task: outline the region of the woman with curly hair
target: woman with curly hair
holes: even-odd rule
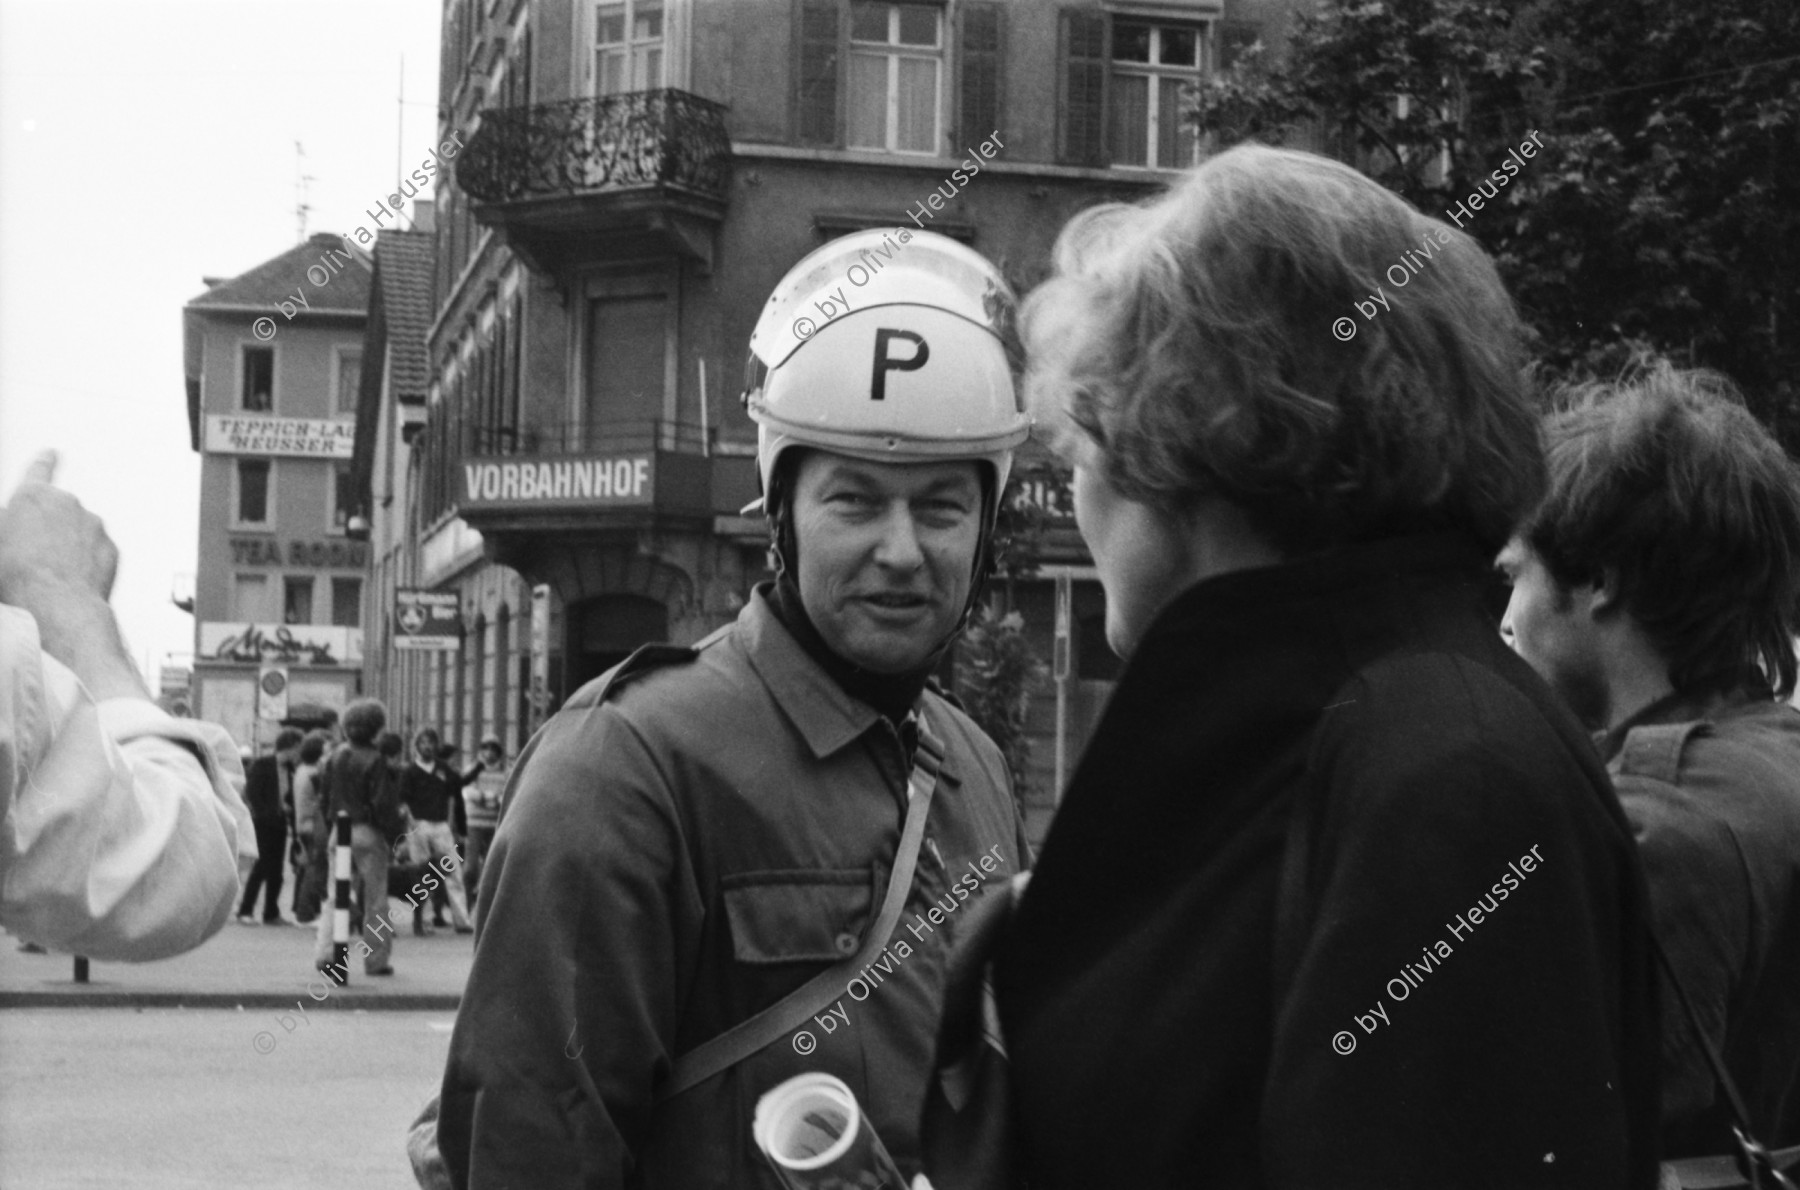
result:
[[[1343,165],[1310,154],[1248,146],[1209,159],[1154,202],[1085,211],[1061,233],[1054,273],[1023,309],[1027,395],[1074,468],[1075,513],[1107,593],[1107,640],[1128,661],[992,963],[999,1019],[1011,1063],[1015,1166],[1032,1187],[1648,1187],[1656,1184],[1657,1042],[1643,878],[1627,826],[1588,737],[1540,679],[1503,644],[1486,601],[1491,559],[1543,492],[1545,474],[1517,316],[1491,262],[1473,241]],[[1373,312],[1342,330],[1360,300]]]

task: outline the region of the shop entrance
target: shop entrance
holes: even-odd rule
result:
[[[622,594],[598,596],[573,605],[567,614],[568,632],[566,691],[571,695],[586,683],[620,662],[642,644],[668,640],[668,619],[665,604],[645,596]]]

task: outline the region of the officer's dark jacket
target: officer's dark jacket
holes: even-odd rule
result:
[[[871,921],[901,834],[908,764],[893,725],[843,693],[793,640],[758,591],[735,624],[702,644],[695,659],[635,675],[602,698],[612,674],[584,687],[538,736],[516,769],[481,890],[476,956],[458,1018],[442,1089],[438,1142],[455,1184],[490,1190],[641,1186],[675,1190],[778,1186],[749,1137],[756,1098],[792,1074],[822,1069],[847,1081],[903,1170],[917,1170],[917,1126],[937,1026],[944,955],[967,902],[1021,869],[1027,852],[1002,755],[962,712],[929,691],[919,705],[947,752],[912,893],[887,972],[841,994],[841,1014],[806,1026],[818,1048],[802,1057],[791,1037],[658,1108],[652,1091],[673,1058],[764,1008],[855,948]],[[957,883],[992,848],[1005,864],[987,880]],[[935,904],[951,907],[943,926],[917,920]]]
[[[1778,1147],[1800,1144],[1800,712],[1788,705],[1738,694],[1704,699],[1672,697],[1648,708],[1600,740],[1624,810],[1633,823],[1648,879],[1657,932],[1684,987],[1745,1099],[1759,1140]],[[1678,999],[1663,995],[1665,1157],[1732,1152],[1729,1109]]]

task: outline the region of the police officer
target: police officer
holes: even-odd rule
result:
[[[998,271],[971,250],[933,233],[887,231],[846,236],[808,255],[776,288],[753,335],[747,406],[759,426],[758,461],[778,578],[757,587],[737,621],[690,648],[650,647],[576,693],[521,757],[484,882],[481,927],[442,1088],[438,1145],[456,1187],[779,1187],[749,1135],[757,1097],[794,1074],[821,1069],[844,1080],[907,1177],[919,1171],[917,1125],[934,1043],[945,955],[968,903],[1026,864],[1027,847],[1000,750],[929,681],[976,599],[995,512],[1015,448],[1027,434],[1001,337],[1013,300]],[[745,1038],[796,1004],[797,990],[827,972],[834,987],[771,1038]],[[911,878],[895,882],[897,924],[881,929],[894,869]]]

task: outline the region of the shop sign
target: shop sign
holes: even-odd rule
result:
[[[228,539],[233,565],[259,565],[318,568],[365,568],[367,563],[368,547],[367,542],[343,540],[292,540],[284,544],[275,538],[257,537],[233,537]]]
[[[267,624],[232,622],[207,622],[201,624],[197,660],[263,664],[283,663],[316,666],[353,665],[362,661],[362,633],[360,629],[325,625]]]
[[[353,454],[355,427],[354,420],[287,418],[253,415],[212,414],[206,417],[205,452],[216,454],[350,459]]]
[[[396,592],[394,647],[398,650],[415,651],[459,651],[462,628],[459,596],[454,592],[439,592],[419,589],[399,588]]]
[[[653,454],[643,454],[570,457],[539,459],[515,457],[465,460],[460,467],[461,488],[458,504],[463,511],[492,508],[647,506],[652,503],[654,481]]]

